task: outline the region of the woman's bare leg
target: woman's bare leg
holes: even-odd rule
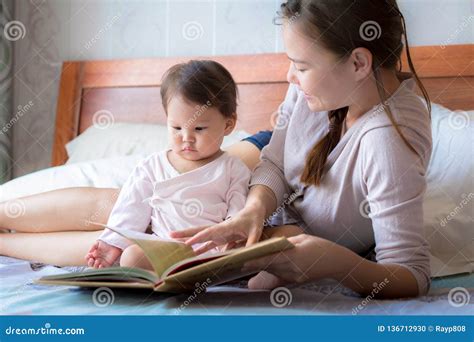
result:
[[[78,231],[62,232],[40,233],[22,233],[0,234],[0,255],[4,255],[21,259],[35,261],[59,266],[86,265],[85,255],[101,233],[100,229],[95,231]]]
[[[135,245],[131,245],[124,250],[121,256],[120,261],[120,266],[127,267],[136,267],[149,270],[153,270],[153,267],[145,255],[143,251],[139,246]]]
[[[50,191],[7,201],[0,204],[0,228],[6,228],[20,232],[40,233],[47,232],[70,231],[88,231],[102,229],[101,226],[90,223],[90,221],[105,224],[114,205],[118,196],[120,189],[108,188],[75,187]]]
[[[17,231],[11,234],[0,234],[0,255],[41,262],[61,266],[86,264],[84,257],[103,229],[100,225],[89,223],[90,221],[105,224],[114,205],[120,189],[76,187],[56,190],[24,197],[0,203],[0,227]]]

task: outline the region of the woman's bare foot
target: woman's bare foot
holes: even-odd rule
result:
[[[102,241],[98,240],[94,244],[89,251],[85,258],[89,267],[99,268],[108,267],[112,266],[122,253],[122,251],[119,247],[112,246]]]
[[[256,275],[249,280],[248,284],[248,288],[251,289],[273,289],[277,287],[281,286],[285,284],[285,282],[281,279],[272,274],[265,271],[261,271]]]
[[[125,267],[131,267],[140,268],[148,270],[153,270],[153,267],[146,256],[141,248],[137,245],[131,245],[124,250],[122,255],[120,259],[120,266]]]

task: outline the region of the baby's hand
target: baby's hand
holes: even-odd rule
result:
[[[112,246],[102,241],[98,240],[94,244],[89,251],[85,258],[89,267],[99,268],[108,267],[112,266],[122,253],[122,251],[119,247]]]

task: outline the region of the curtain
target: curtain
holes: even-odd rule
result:
[[[12,92],[12,87],[13,83],[12,79],[13,57],[13,43],[16,38],[15,22],[12,21],[13,5],[13,0],[0,0],[0,184],[2,184],[10,179],[11,175],[11,138],[13,121],[12,112],[12,105],[13,101]]]

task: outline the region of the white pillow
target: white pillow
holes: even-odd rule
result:
[[[131,155],[133,156],[120,157],[68,164],[61,166],[53,167],[31,173],[14,179],[0,186],[0,202],[47,191],[70,187],[120,188],[124,183],[134,167],[143,158],[147,156],[144,154]]]
[[[433,276],[441,276],[474,271],[474,247],[473,243],[474,233],[473,225],[474,203],[474,191],[473,187],[474,163],[474,112],[452,111],[440,105],[432,104],[432,125],[433,151],[427,173],[427,189],[424,200],[424,226],[426,236],[431,246],[431,267]]]
[[[167,134],[167,127],[163,125],[123,123],[115,123],[104,128],[92,126],[70,142],[65,145],[69,157],[67,164],[100,159],[139,154],[149,154],[166,149],[168,147]],[[236,131],[225,137],[222,147],[224,148],[250,135],[250,134],[244,131]]]

